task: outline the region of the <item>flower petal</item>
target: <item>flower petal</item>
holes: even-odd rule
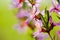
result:
[[[57,22],[53,23],[57,26],[60,26],[60,22],[55,23]]]
[[[34,33],[34,37],[37,37],[38,39],[39,40],[45,40],[48,36],[48,34],[46,33],[40,32],[38,31]]]
[[[52,0],[52,3],[55,8],[56,8],[58,3],[56,3],[56,0]]]
[[[42,21],[37,19],[38,20],[34,20],[34,22],[35,26],[39,29],[41,29],[42,25]]]
[[[16,17],[19,18],[28,17],[29,15],[29,10],[25,11],[27,10],[22,9],[18,11],[20,12],[16,14]]]
[[[27,26],[25,24],[23,28],[22,26],[18,24],[14,26],[14,29],[18,31],[20,33],[25,33],[27,30]]]

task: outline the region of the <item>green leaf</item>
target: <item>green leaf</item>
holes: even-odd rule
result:
[[[35,36],[35,40],[38,40],[37,36],[36,38]]]
[[[41,19],[43,22],[43,27],[47,28],[45,27],[47,27],[46,24],[45,20],[42,14],[38,13],[40,14],[38,15]]]
[[[48,25],[49,19],[49,12],[46,8],[45,11],[45,20]]]
[[[27,9],[28,7],[26,2],[24,2],[22,7],[23,9]]]
[[[44,18],[46,23],[47,29],[49,26],[49,12],[45,7],[45,17]]]
[[[31,20],[28,25],[29,25],[29,26],[33,31],[35,28],[35,26],[32,20]]]
[[[58,16],[57,17],[59,20],[60,18],[59,16]]]

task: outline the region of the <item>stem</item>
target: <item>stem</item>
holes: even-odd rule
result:
[[[36,36],[35,39],[36,40],[38,40]]]
[[[51,37],[50,33],[47,34],[50,36],[51,40],[53,40],[52,35]]]

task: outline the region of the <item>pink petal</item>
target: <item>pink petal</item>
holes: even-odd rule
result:
[[[48,36],[48,34],[46,33],[40,32],[38,31],[34,33],[34,37],[37,37],[38,39],[39,40],[45,40]]]
[[[36,3],[38,3],[42,2],[42,0],[36,0]]]
[[[42,2],[42,0],[36,0],[35,6],[38,8],[40,7],[40,2]]]
[[[60,35],[60,30],[58,30],[58,34]]]
[[[35,38],[36,37],[37,37],[38,34],[39,36],[40,31],[39,30],[33,34]]]
[[[37,15],[41,12],[40,11],[38,7],[37,10],[35,14],[36,15]]]
[[[50,15],[49,22],[52,23],[53,22],[52,17]]]
[[[45,11],[44,9],[41,13],[44,17],[45,14]]]
[[[57,7],[57,5],[56,0],[52,0],[52,3],[55,8]]]
[[[60,11],[60,4],[58,4],[57,6],[57,10],[58,8]]]
[[[17,8],[21,8],[23,5],[23,3],[19,3],[17,6]]]
[[[37,3],[37,4],[34,5],[38,8],[39,6],[40,8],[40,4]]]
[[[50,17],[49,20],[50,23],[52,24],[52,23],[56,26],[60,26],[60,22],[54,22],[52,19],[52,17]]]
[[[22,2],[20,3],[19,4],[19,0],[13,0],[12,3],[11,8],[16,8],[14,7],[19,8],[21,8],[23,4]]]
[[[19,2],[19,0],[12,0],[13,4],[18,4]]]
[[[50,7],[49,12],[50,12],[54,11],[54,7]]]
[[[38,37],[38,40],[46,40],[44,39],[48,38],[49,35],[46,33],[40,33]]]
[[[54,22],[54,23],[56,26],[60,26],[60,22],[55,23],[57,22]]]
[[[23,9],[22,9],[19,11],[20,12],[16,14],[16,17],[19,18],[28,17],[29,15],[29,11],[27,11]]]
[[[17,0],[12,0],[12,3],[10,7],[12,9],[16,7],[19,3],[19,1]]]
[[[14,29],[18,31],[18,33],[25,33],[27,30],[27,26],[25,24],[23,28],[22,26],[18,24],[19,25],[15,25],[14,28]]]
[[[37,19],[38,20],[34,20],[34,23],[36,27],[40,30],[41,30],[42,25],[43,27],[42,21]]]

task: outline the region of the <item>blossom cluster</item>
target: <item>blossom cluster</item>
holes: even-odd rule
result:
[[[34,38],[37,38],[37,40],[45,40],[49,35],[51,39],[52,40],[53,40],[53,39],[50,34],[50,31],[53,30],[54,27],[56,26],[60,26],[60,22],[54,22],[51,15],[52,15],[51,12],[56,12],[59,16],[60,12],[60,0],[55,1],[57,0],[52,0],[52,5],[49,9],[45,8],[43,11],[39,11],[41,10],[39,9],[41,5],[40,3],[44,1],[42,0],[13,0],[12,3],[12,8],[17,8],[18,10],[17,15],[16,13],[16,17],[17,17],[19,21],[18,25],[15,26],[15,27],[18,31],[19,32],[26,32],[28,26],[33,32],[33,34],[32,34]],[[58,31],[58,34],[60,34],[60,31]],[[36,28],[36,32],[35,30]],[[59,17],[58,16],[58,18],[59,18]]]

